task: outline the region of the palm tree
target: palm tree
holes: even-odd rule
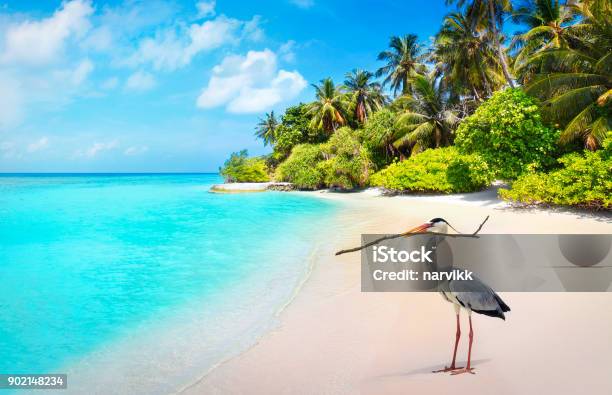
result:
[[[321,129],[329,133],[334,132],[340,126],[347,124],[347,119],[344,107],[343,99],[344,99],[342,92],[336,88],[331,78],[327,78],[320,81],[319,85],[312,84],[315,90],[317,100],[309,104],[307,114],[312,116],[310,127],[314,129]]]
[[[276,134],[275,133],[277,128],[279,124],[274,114],[274,110],[269,113],[266,113],[264,119],[260,118],[260,119],[256,127],[255,135],[264,141],[264,145],[273,144],[275,141]]]
[[[410,91],[410,79],[414,74],[425,70],[425,66],[422,62],[423,58],[421,55],[422,49],[418,42],[417,36],[413,34],[409,34],[402,37],[394,36],[390,37],[389,48],[391,49],[379,53],[378,60],[388,62],[376,71],[376,77],[386,76],[383,81],[383,85],[389,84],[393,90],[394,94],[401,90],[402,94],[408,94]]]
[[[382,92],[381,85],[377,82],[370,81],[374,76],[372,72],[356,69],[345,75],[344,88],[346,90],[350,105],[353,110],[353,114],[356,120],[361,124],[365,123],[370,114],[381,109],[387,101],[386,97]]]
[[[480,19],[480,23],[490,31],[493,42],[497,52],[498,60],[505,78],[510,87],[515,87],[513,79],[510,74],[505,52],[502,46],[500,38],[501,36],[500,32],[503,26],[503,20],[502,18],[504,13],[511,12],[512,8],[511,0],[446,0],[447,4],[457,3],[458,7],[462,7],[466,4],[468,12],[473,13]]]
[[[492,42],[491,35],[479,27],[477,19],[473,13],[467,12],[463,13],[452,13],[446,16],[439,32],[436,37],[431,55],[431,59],[435,62],[436,77],[441,77],[441,83],[456,96],[472,95],[476,100],[480,100],[491,95],[492,91],[503,85],[503,78],[499,64],[497,60]]]
[[[608,131],[612,130],[612,52],[609,45],[612,40],[612,31],[610,27],[610,3],[605,0],[594,0],[581,2],[576,9],[581,14],[579,23],[570,27],[578,41],[572,42],[569,48],[551,48],[540,51],[530,56],[526,65],[537,65],[540,71],[526,87],[526,92],[543,100],[543,113],[564,128],[560,138],[562,144],[581,139],[587,149],[594,150],[600,147]]]
[[[439,147],[449,145],[451,141],[451,133],[458,119],[446,99],[447,95],[436,81],[433,75],[414,75],[411,82],[413,91],[411,95],[398,98],[404,102],[403,106],[407,109],[396,120],[397,132],[394,146],[399,149],[410,145],[412,153],[417,153],[431,147]]]
[[[573,34],[572,24],[576,19],[576,12],[558,0],[533,0],[519,6],[513,14],[513,22],[525,25],[530,29],[515,36],[512,46],[520,48],[514,62],[514,68],[517,75],[525,82],[536,70],[529,70],[526,66],[529,56],[539,51],[555,48],[569,48],[572,44],[577,42],[578,38]]]
[[[572,33],[578,37],[578,42],[572,44],[573,47],[580,48],[595,53],[601,54],[609,51],[612,46],[612,3],[608,0],[581,0],[583,1],[573,2],[568,6],[579,16],[579,23],[573,24],[571,28]]]
[[[561,142],[566,144],[581,137],[587,149],[594,150],[600,147],[608,131],[612,129],[612,52],[597,58],[583,51],[571,49],[551,49],[539,53],[531,58],[537,60],[546,58],[548,65],[554,72],[538,74],[526,88],[527,93],[543,99],[543,111],[551,119],[566,126],[561,135]]]

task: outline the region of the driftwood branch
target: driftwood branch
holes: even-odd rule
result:
[[[476,236],[480,231],[486,222],[488,221],[489,217],[488,215],[479,226],[476,230],[476,231],[472,233],[472,236]]]
[[[416,235],[427,234],[446,236],[456,238],[460,237],[469,238],[479,238],[478,234],[482,228],[489,218],[488,215],[484,220],[474,232],[470,234],[457,233],[453,234],[432,232],[406,232],[398,234],[388,235],[380,238],[373,241],[360,246],[352,248],[339,251],[335,253],[336,256],[347,253],[358,251],[379,243],[383,241],[403,237],[411,237]]]

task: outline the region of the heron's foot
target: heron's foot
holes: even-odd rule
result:
[[[444,373],[448,372],[452,372],[456,370],[463,369],[463,367],[456,367],[453,365],[449,366],[451,367],[444,366],[446,367],[443,369],[432,371],[433,373],[437,373],[444,372]]]
[[[465,373],[476,374],[474,370],[474,368],[463,368],[461,369],[453,370],[451,373],[451,375],[456,375]]]

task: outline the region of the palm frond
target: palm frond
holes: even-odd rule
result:
[[[428,121],[430,119],[426,116],[415,112],[403,112],[398,118],[396,122],[396,126],[400,128],[405,127],[412,125],[416,123],[420,123]]]
[[[544,102],[542,106],[544,111],[553,119],[559,120],[570,119],[582,108],[589,105],[594,102],[605,89],[605,87],[600,85],[595,85],[570,90],[564,93],[554,97]]]
[[[604,85],[608,82],[606,77],[599,74],[585,73],[552,73],[550,74],[543,74],[526,87],[525,92],[531,95],[542,97],[553,95],[558,92],[564,92],[568,90],[581,88],[594,85]]]
[[[566,144],[579,138],[584,138],[588,131],[591,124],[594,120],[596,115],[596,109],[594,105],[590,105],[585,108],[576,116],[575,116],[562,132],[559,139],[562,144]]]

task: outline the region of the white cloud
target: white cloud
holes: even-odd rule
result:
[[[148,151],[149,147],[147,146],[130,146],[132,147],[128,147],[124,152],[124,155],[129,156],[133,156],[137,155],[142,154]]]
[[[86,58],[72,66],[59,69],[53,69],[46,73],[39,72],[28,75],[24,74],[19,77],[28,84],[23,88],[27,93],[30,101],[47,102],[55,102],[55,104],[68,101],[73,95],[78,94],[78,89],[87,79],[94,69],[94,65],[90,60]]]
[[[4,63],[19,63],[37,65],[45,64],[56,60],[61,54],[68,38],[72,36],[81,37],[90,27],[89,17],[93,12],[90,2],[85,0],[74,0],[63,4],[61,9],[57,10],[51,17],[38,21],[27,20],[16,24],[9,25],[4,36],[4,47],[0,59]]]
[[[80,85],[88,76],[94,68],[93,63],[88,59],[84,59],[86,60],[81,61],[73,71],[71,80],[74,85]]]
[[[164,70],[171,71],[189,64],[194,57],[200,53],[213,50],[229,44],[236,44],[243,38],[255,41],[263,38],[263,33],[259,26],[259,17],[255,16],[251,21],[242,21],[221,15],[214,19],[192,24],[188,27],[178,25],[173,28],[158,31],[153,38],[149,37],[141,40],[135,53],[127,59],[124,63],[130,66],[136,66],[149,63],[157,70]]]
[[[265,35],[263,30],[260,26],[261,22],[261,18],[259,15],[255,15],[250,21],[245,22],[242,34],[242,38],[245,39],[256,42],[262,41],[264,39]]]
[[[213,74],[208,83],[198,98],[196,104],[199,108],[210,108],[225,105],[228,111],[236,113],[246,113],[263,111],[278,103],[292,99],[303,90],[307,83],[298,71],[277,70],[277,55],[269,49],[261,51],[249,51],[246,56],[234,55],[227,56],[221,63],[213,68]]]
[[[129,76],[126,82],[126,89],[136,91],[144,91],[152,89],[156,84],[156,82],[152,74],[142,71],[137,71]]]
[[[74,63],[64,57],[64,51],[69,43],[82,38],[90,27],[89,17],[94,12],[89,0],[74,0],[63,3],[50,17],[39,19],[23,19],[17,14],[8,16],[0,38],[0,117],[0,129],[14,127],[21,121],[28,107],[33,104],[44,104],[58,108],[77,93],[77,87],[85,81],[94,69],[93,63],[87,58]],[[55,68],[47,65],[56,61],[63,66]],[[43,66],[34,71],[24,66]]]
[[[216,0],[211,0],[209,1],[200,1],[196,3],[196,7],[198,11],[198,18],[203,18],[213,16],[215,15],[215,12]]]
[[[110,26],[106,25],[102,25],[91,30],[87,37],[83,39],[82,46],[86,49],[92,49],[96,51],[106,51],[112,49],[113,43],[113,33]]]
[[[135,50],[129,43],[141,38],[143,32],[154,31],[158,27],[176,19],[176,14],[179,8],[175,3],[164,0],[124,0],[115,5],[105,4],[97,7],[99,11],[96,15],[95,24],[80,43],[82,49],[109,53],[117,64]]]
[[[119,79],[116,77],[110,77],[108,78],[102,82],[101,87],[102,89],[107,90],[111,90],[116,88],[119,84]]]
[[[290,0],[290,2],[300,8],[306,9],[311,7],[314,6],[315,2],[314,0]]]
[[[295,61],[295,54],[293,50],[296,44],[294,40],[290,40],[282,44],[279,48],[278,53],[282,60],[291,63]]]
[[[118,147],[118,142],[115,140],[107,142],[95,142],[89,147],[83,150],[78,150],[75,154],[76,157],[84,157],[91,158],[96,157],[99,153],[112,150]]]
[[[4,75],[0,74],[0,130],[14,126],[21,121],[23,114],[22,108],[24,99],[22,93],[19,81],[10,75]]]
[[[49,139],[45,136],[31,143],[27,146],[27,152],[31,153],[39,151],[44,149],[48,147]]]
[[[236,40],[234,36],[235,32],[239,29],[241,22],[235,19],[220,16],[214,20],[208,21],[201,24],[192,24],[189,29],[189,34],[190,44],[184,49],[184,54],[188,63],[194,55],[202,51],[215,49],[227,43],[230,43]]]
[[[13,127],[19,124],[28,110],[34,106],[41,105],[51,109],[59,108],[81,92],[81,86],[90,76],[94,68],[93,62],[85,57],[75,62],[80,47],[73,45],[83,40],[91,27],[90,18],[94,11],[89,0],[64,1],[50,16],[37,19],[27,18],[17,13],[5,15],[2,19],[0,37],[0,129]],[[37,69],[31,70],[32,65]]]
[[[280,70],[277,75],[271,82],[269,87],[257,88],[245,87],[236,98],[229,103],[227,108],[230,112],[239,113],[246,113],[259,112],[265,110],[278,103],[295,97],[307,84],[303,77],[297,71],[289,72],[284,70]]]

